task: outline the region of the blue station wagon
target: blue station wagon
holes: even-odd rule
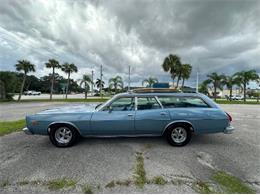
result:
[[[219,133],[231,133],[234,129],[231,125],[232,118],[229,114],[225,112],[215,103],[211,99],[204,95],[199,93],[167,92],[142,92],[130,92],[118,94],[103,104],[95,106],[84,105],[70,106],[46,110],[36,114],[26,117],[27,127],[23,129],[26,134],[31,134],[48,135],[52,143],[58,147],[63,147],[72,146],[80,136],[85,137],[121,137],[156,136],[164,136],[171,145],[176,146],[183,146],[190,142],[192,134]]]

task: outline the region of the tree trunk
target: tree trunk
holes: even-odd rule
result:
[[[231,85],[230,92],[229,99],[231,102],[232,91],[232,87]]]
[[[21,86],[20,93],[18,99],[19,102],[21,99],[21,95],[22,97],[23,90],[25,83],[26,78],[26,74],[24,72],[23,81]]]
[[[179,83],[180,79],[181,76],[179,74],[177,81],[177,82],[176,86],[177,84],[176,88],[178,88]]]
[[[215,84],[214,86],[214,99],[216,102],[216,97],[217,95],[216,94],[217,88]]]
[[[52,80],[51,85],[50,96],[50,100],[52,100],[53,90],[54,83],[54,79],[55,71],[53,66]]]
[[[182,83],[182,87],[181,88],[185,87],[184,86],[185,79],[183,77]]]
[[[243,83],[244,90],[243,88],[244,94],[244,102],[246,102],[246,83]]]
[[[67,99],[68,92],[70,80],[70,73],[68,73],[68,78],[66,90],[66,94],[65,99]]]
[[[86,81],[85,84],[85,99],[87,99],[87,92]]]

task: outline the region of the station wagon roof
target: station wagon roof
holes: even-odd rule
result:
[[[137,93],[131,92],[129,93],[121,93],[114,96],[117,97],[143,97],[147,97],[160,96],[158,97],[165,96],[188,96],[197,97],[201,97],[199,93],[185,93],[181,92],[171,93]]]
[[[119,98],[130,97],[155,97],[153,96],[162,97],[172,96],[185,97],[197,97],[202,99],[209,105],[213,108],[220,108],[217,104],[213,102],[210,98],[203,94],[199,93],[186,93],[182,92],[166,93],[141,93],[127,92],[125,93],[121,93],[114,96],[109,100],[106,102],[101,106],[100,106],[98,110],[102,109],[104,107]]]

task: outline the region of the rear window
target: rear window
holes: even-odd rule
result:
[[[174,96],[171,96],[167,97],[158,97],[159,101],[160,101],[164,108],[171,108],[188,107],[209,107],[209,105],[204,102],[201,98],[195,97],[182,97]]]
[[[161,107],[157,101],[154,97],[138,97],[138,101],[137,108],[138,110],[142,110],[157,109],[161,109]]]

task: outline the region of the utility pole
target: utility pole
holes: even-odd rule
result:
[[[198,93],[199,90],[198,90],[199,76],[199,72],[197,70],[197,74],[196,85],[196,92]]]
[[[129,65],[128,76],[128,91],[130,91],[130,80],[131,82],[130,77],[131,71],[131,67]]]
[[[94,71],[92,69],[91,74],[91,81],[92,79],[91,88],[91,94],[93,97],[93,92],[94,88],[93,90],[94,86],[93,88],[94,84]]]
[[[102,64],[100,67],[100,81],[101,79],[100,88],[100,92],[101,100],[103,98],[102,93],[102,82],[103,84],[102,77],[103,76],[102,69]]]

